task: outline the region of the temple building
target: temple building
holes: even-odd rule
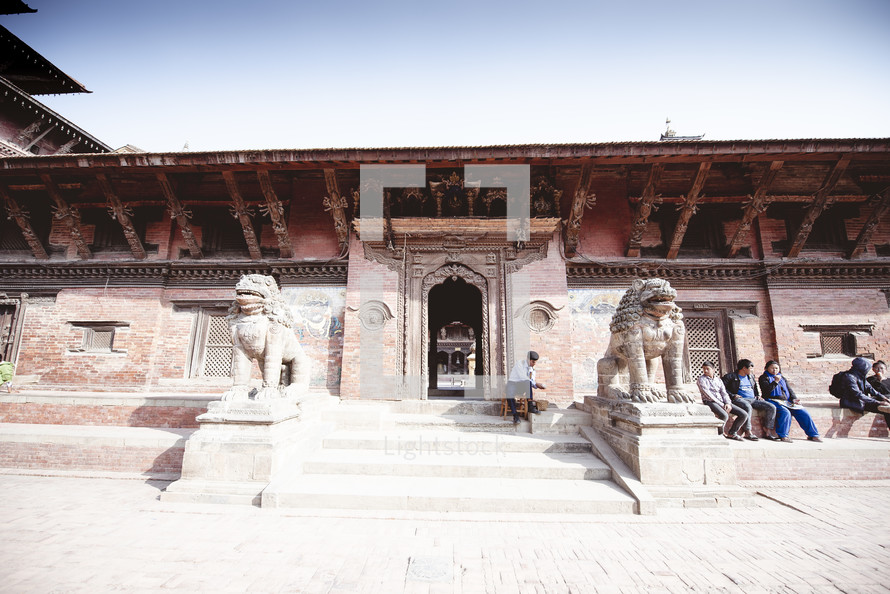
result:
[[[679,140],[593,144],[163,153],[103,153],[108,147],[79,132],[68,141],[53,135],[74,131],[64,124],[50,129],[35,124],[48,120],[27,100],[17,99],[3,113],[22,132],[5,142],[18,148],[0,160],[0,190],[5,214],[0,224],[0,350],[38,389],[215,394],[230,386],[231,341],[225,316],[242,273],[261,273],[275,277],[296,319],[298,338],[312,362],[311,388],[347,399],[501,398],[503,378],[530,347],[542,354],[537,369],[552,401],[564,407],[596,391],[596,364],[608,345],[610,320],[623,293],[635,278],[663,277],[676,289],[687,330],[685,357],[690,380],[698,375],[702,360],[713,359],[724,373],[742,356],[760,365],[777,358],[802,394],[825,394],[831,375],[857,356],[890,357],[890,139],[743,140],[731,141]],[[7,77],[7,98],[24,87]]]

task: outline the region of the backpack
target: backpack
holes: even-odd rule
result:
[[[843,376],[846,374],[846,371],[842,371],[833,375],[829,388],[829,393],[838,399],[842,398],[843,395],[841,391],[841,384]]]

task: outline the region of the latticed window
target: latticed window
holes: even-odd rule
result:
[[[100,352],[105,351],[110,352],[112,349],[114,334],[114,329],[85,329],[83,339],[83,350],[90,352]]]
[[[229,377],[231,373],[232,353],[233,349],[231,332],[225,315],[211,315],[206,316],[207,323],[206,338],[204,345],[204,356],[200,371],[200,375],[204,377]]]
[[[830,357],[850,357],[863,356],[870,357],[874,354],[860,352],[860,345],[856,337],[872,336],[873,332],[873,324],[858,324],[842,325],[824,324],[822,325],[801,325],[802,329],[806,332],[818,332],[819,336],[820,352],[807,354],[807,358]]]
[[[70,322],[74,328],[79,329],[83,332],[80,346],[68,349],[77,352],[102,353],[125,352],[119,349],[114,348],[115,335],[118,330],[128,328],[129,323],[125,322],[112,322],[108,321],[94,322],[79,321],[77,322]]]
[[[721,368],[721,352],[718,339],[718,325],[715,317],[687,317],[685,321],[690,377],[695,378],[701,374],[702,362],[709,361],[716,365],[718,374],[726,373],[726,370]]]

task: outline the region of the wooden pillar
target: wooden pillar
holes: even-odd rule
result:
[[[689,221],[693,214],[698,210],[696,204],[700,197],[701,191],[709,173],[711,165],[711,162],[702,162],[699,167],[696,177],[690,190],[680,210],[680,215],[673,234],[667,254],[667,259],[676,259],[687,229]]]
[[[35,258],[40,259],[49,259],[48,254],[30,224],[29,219],[29,214],[20,207],[8,192],[6,187],[0,185],[0,196],[3,200],[9,217],[15,220],[21,231],[23,236],[31,249]]]
[[[168,204],[168,209],[172,218],[176,219],[177,223],[186,242],[192,258],[203,259],[203,254],[192,229],[189,220],[191,213],[185,210],[177,197],[170,181],[165,173],[157,173],[156,178]]]
[[[813,201],[807,210],[789,250],[786,256],[792,258],[797,257],[805,244],[815,222],[830,203],[830,194],[849,164],[849,157],[844,157],[836,163],[822,185],[813,196]]]
[[[284,215],[284,208],[277,196],[272,185],[271,178],[268,170],[260,169],[257,172],[259,182],[266,201],[266,209],[263,210],[263,214],[267,214],[272,222],[273,228],[279,247],[279,254],[281,258],[292,258],[294,253]]]
[[[252,260],[262,260],[262,254],[252,222],[250,217],[251,213],[244,201],[236,182],[234,178],[234,173],[230,171],[223,171],[222,175],[226,184],[228,192],[233,202],[233,217],[237,219],[242,227],[243,235],[249,251]]]
[[[64,221],[69,231],[69,233],[75,245],[77,252],[81,259],[90,259],[92,255],[90,250],[84,239],[80,225],[80,214],[77,209],[68,205],[62,197],[60,192],[56,184],[48,174],[41,174],[40,177],[46,190],[56,206],[55,218]]]
[[[113,189],[110,181],[104,173],[100,173],[96,176],[100,187],[107,199],[111,213],[112,218],[116,219],[122,227],[124,233],[135,259],[146,259],[146,252],[140,239],[130,218],[132,211],[123,205]]]
[[[754,219],[768,207],[772,200],[768,195],[769,188],[779,171],[784,165],[784,161],[772,161],[769,167],[760,180],[752,198],[747,204],[741,220],[728,246],[728,257],[734,257],[741,247]]]
[[[658,163],[651,166],[647,183],[644,189],[641,197],[635,209],[627,252],[627,257],[635,258],[640,257],[642,240],[651,213],[659,199],[655,192],[656,188],[664,169],[664,164]]]

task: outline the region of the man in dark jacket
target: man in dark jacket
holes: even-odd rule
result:
[[[778,439],[775,435],[776,405],[763,399],[758,391],[758,382],[754,379],[753,372],[754,366],[752,360],[742,359],[737,363],[735,372],[726,374],[721,378],[732,399],[732,403],[746,411],[749,415],[744,430],[745,439],[755,441],[759,440],[752,432],[751,418],[755,409],[764,413],[763,425],[764,435],[767,439]]]
[[[868,359],[857,357],[852,362],[851,369],[844,373],[839,379],[837,389],[841,407],[847,408],[861,414],[868,412],[883,414],[886,423],[890,428],[890,413],[881,413],[877,406],[890,404],[890,400],[875,390],[865,379],[872,366]]]

